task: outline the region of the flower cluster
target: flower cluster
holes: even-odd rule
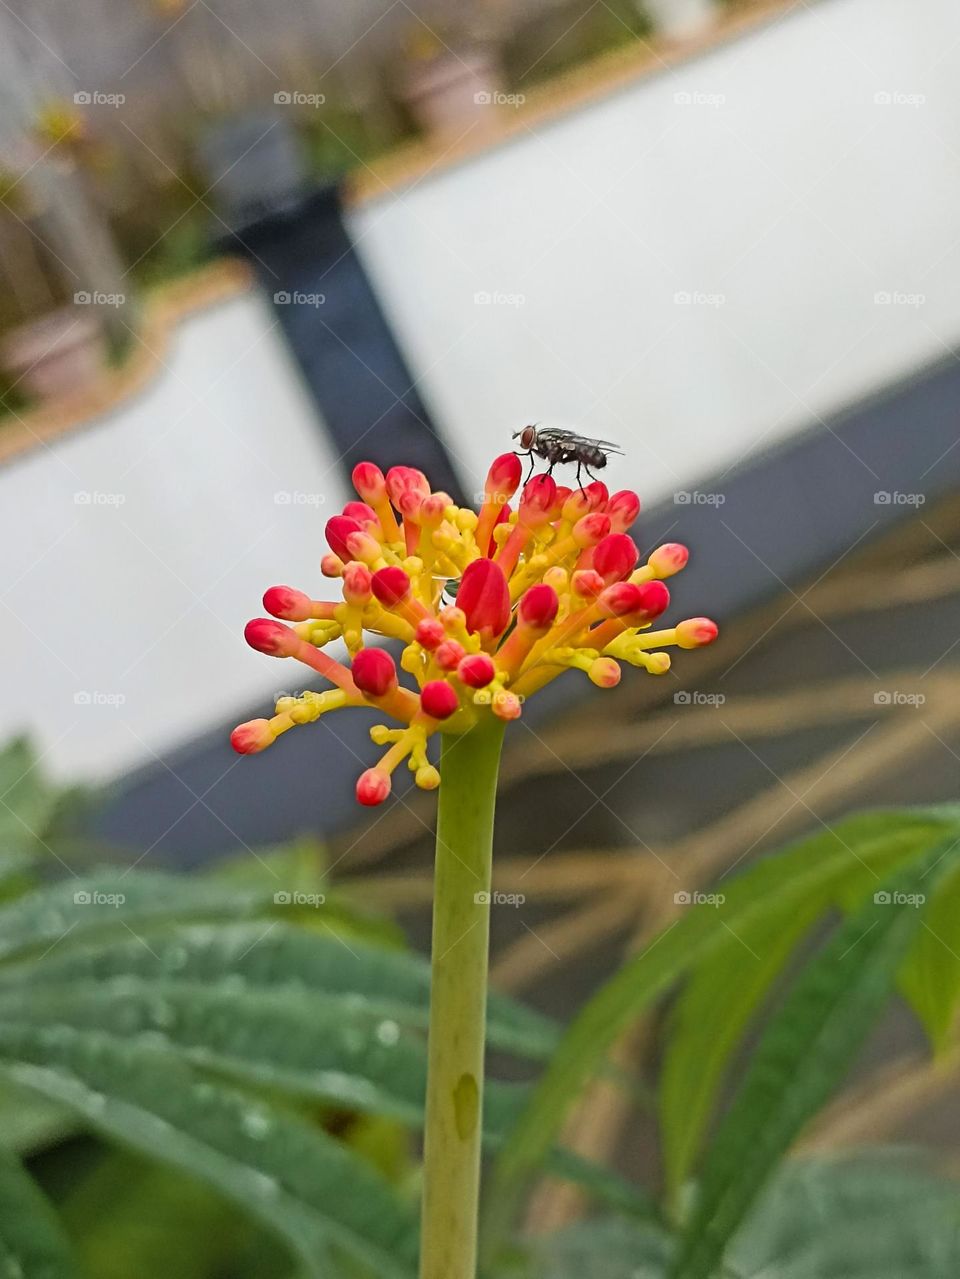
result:
[[[597,686],[609,689],[620,682],[622,661],[660,675],[671,667],[666,645],[692,649],[714,641],[718,627],[707,618],[688,619],[668,629],[650,629],[671,600],[664,581],[685,566],[689,552],[680,544],[660,545],[641,566],[638,548],[627,532],[641,510],[638,496],[628,489],[611,495],[601,481],[576,490],[558,485],[549,474],[536,475],[521,488],[521,461],[515,453],[505,453],[490,466],[480,512],[457,507],[446,493],[432,492],[424,474],[410,467],[394,467],[385,475],[372,463],[359,463],[352,476],[359,497],[325,524],[330,553],[320,562],[324,576],[341,581],[342,600],[322,602],[288,586],[271,586],[262,600],[271,617],[252,620],[245,629],[246,642],[261,653],[297,659],[333,685],[325,691],[279,698],[273,718],[253,720],[234,729],[231,740],[238,753],[258,753],[284,732],[341,706],[367,706],[380,710],[401,726],[378,725],[370,730],[374,743],[389,747],[377,765],[361,774],[356,793],[361,804],[378,805],[390,794],[392,772],[405,759],[420,788],[435,789],[441,777],[427,755],[427,740],[438,731],[461,733],[489,714],[508,721],[520,717],[524,700],[568,668],[580,670]],[[395,661],[386,648],[366,643],[368,634],[403,643],[400,667],[415,681],[418,691],[402,685]],[[349,666],[322,651],[333,640],[343,640]],[[509,504],[520,489],[516,510]]]

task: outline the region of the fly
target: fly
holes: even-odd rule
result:
[[[576,479],[580,483],[582,469],[594,480],[591,469],[602,469],[607,465],[608,455],[622,453],[618,445],[609,442],[582,436],[568,430],[553,428],[542,429],[534,425],[528,425],[513,434],[513,438],[519,440],[520,454],[530,457],[530,471],[525,479],[530,480],[537,458],[548,463],[548,473],[552,473],[555,465],[575,462],[577,466]]]

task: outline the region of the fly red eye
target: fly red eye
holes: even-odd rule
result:
[[[520,439],[521,447],[526,448],[531,448],[535,441],[536,435],[536,429],[532,426],[526,426],[521,433]]]

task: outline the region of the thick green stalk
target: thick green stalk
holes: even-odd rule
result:
[[[445,739],[441,761],[434,894],[431,992],[420,1279],[474,1279],[476,1267],[492,848],[496,787],[504,723],[490,715],[465,734]]]

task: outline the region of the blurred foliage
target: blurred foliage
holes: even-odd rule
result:
[[[60,865],[90,866],[92,849],[80,832],[95,796],[49,786],[25,742],[0,751],[0,1125],[0,1268],[23,1279],[255,1279],[414,1277],[418,1228],[416,1140],[424,1102],[429,969],[392,923],[371,916],[329,882],[322,849],[309,839],[228,859],[192,876],[102,865],[64,876]],[[926,1158],[880,1153],[839,1161],[786,1159],[796,1136],[838,1088],[899,984],[939,1048],[952,1042],[960,981],[960,957],[924,944],[928,928],[952,927],[960,863],[960,806],[859,814],[727,878],[721,903],[694,905],[596,992],[567,1030],[499,995],[489,1001],[489,1042],[501,1068],[488,1085],[483,1124],[493,1164],[487,1197],[485,1276],[521,1279],[709,1279],[813,1279],[938,1279],[957,1271],[960,1216],[956,1184]],[[671,1016],[663,1023],[657,1101],[667,1184],[662,1198],[557,1144],[569,1110],[599,1074],[617,1037],[673,992]],[[521,1241],[514,1232],[530,1189],[544,1173],[578,1183],[594,1207],[589,1220],[551,1237]]]

